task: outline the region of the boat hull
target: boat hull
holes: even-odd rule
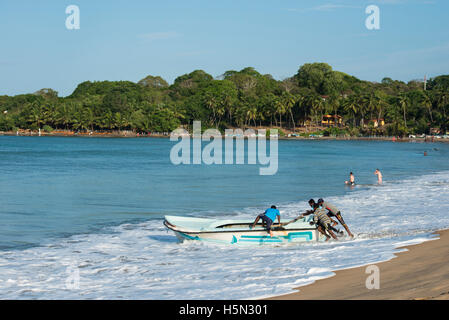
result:
[[[230,244],[250,244],[254,245],[288,243],[315,242],[320,240],[320,235],[318,231],[315,227],[303,228],[294,228],[290,229],[280,228],[273,228],[273,237],[270,237],[269,233],[262,227],[245,230],[232,230],[232,228],[221,230],[204,230],[206,231],[189,230],[179,225],[175,225],[166,218],[164,224],[168,229],[172,230],[180,241],[199,241]],[[250,223],[242,223],[240,224],[249,226]]]

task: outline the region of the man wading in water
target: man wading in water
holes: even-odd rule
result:
[[[378,180],[378,184],[382,184],[382,174],[379,169],[376,169],[374,173],[376,176],[377,174]]]
[[[353,186],[355,185],[355,178],[353,172],[350,172],[350,177],[349,181],[345,181],[345,184]]]

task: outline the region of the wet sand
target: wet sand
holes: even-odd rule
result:
[[[367,266],[337,271],[334,276],[316,282],[296,289],[301,291],[269,299],[278,300],[361,300],[449,300],[449,229],[437,232],[440,239],[428,241],[417,245],[407,246],[408,251],[399,253],[391,260],[375,264],[380,270],[380,284],[379,289],[367,289],[365,282],[371,273],[365,273]]]

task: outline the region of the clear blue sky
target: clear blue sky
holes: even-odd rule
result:
[[[216,77],[228,70],[239,70],[248,66],[255,67],[260,73],[270,73],[278,80],[294,75],[301,64],[309,62],[328,62],[334,69],[354,75],[364,80],[379,81],[386,76],[403,81],[449,73],[449,0],[342,0],[338,1],[242,0],[175,0],[157,1],[151,0],[115,1],[95,0],[38,0],[0,0],[0,94],[32,93],[42,88],[53,88],[62,96],[69,95],[79,83],[88,80],[128,80],[136,82],[149,74],[161,76],[170,83],[178,76],[200,68]],[[380,9],[380,30],[368,30],[365,26],[365,7],[375,3]],[[66,7],[72,3],[80,8],[80,30],[66,30]]]

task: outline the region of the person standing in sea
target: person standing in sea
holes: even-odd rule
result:
[[[376,169],[374,173],[376,176],[377,174],[378,180],[378,184],[382,184],[382,174],[379,169]]]
[[[353,173],[354,172],[350,172],[350,177],[349,181],[345,181],[345,184],[351,185],[351,186],[355,185],[355,179]]]

